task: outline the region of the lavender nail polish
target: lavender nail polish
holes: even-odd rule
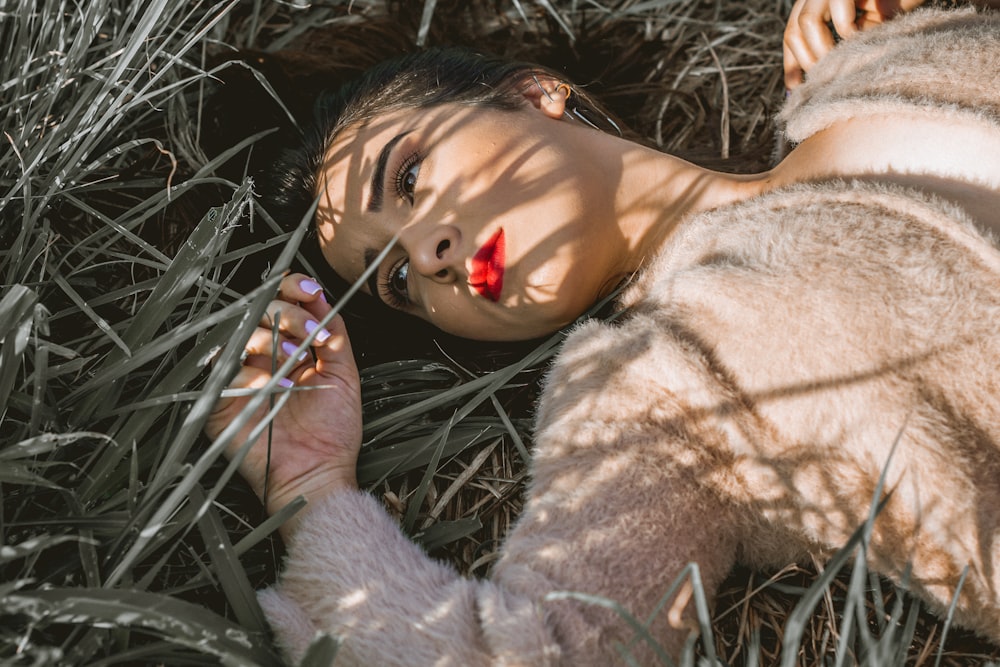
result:
[[[300,352],[296,355],[297,346],[289,341],[285,341],[281,343],[281,347],[285,354],[290,357],[296,357],[300,361],[304,360],[307,356],[308,353],[304,350]]]
[[[290,388],[294,386],[293,382],[287,378],[280,378],[278,381],[278,385],[284,388]]]
[[[311,279],[303,279],[299,284],[300,288],[307,293],[311,295],[314,295],[322,291],[322,286],[317,282]]]
[[[315,340],[320,344],[325,343],[331,336],[330,332],[323,328],[316,335]],[[312,334],[319,326],[317,322],[309,319],[305,324],[306,333]]]

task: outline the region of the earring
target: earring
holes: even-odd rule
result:
[[[586,99],[578,96],[573,105],[566,104],[563,115],[567,118],[579,120],[597,131],[608,132],[607,127],[601,127],[593,120],[586,114],[594,114],[598,121],[603,120],[619,137],[623,137],[623,133],[617,123],[605,114],[599,114],[596,110],[592,109]],[[565,95],[564,102],[568,102],[572,93],[572,88],[567,82],[560,82],[554,89],[564,91]],[[533,73],[532,78],[536,84],[549,101],[554,101],[551,95]]]

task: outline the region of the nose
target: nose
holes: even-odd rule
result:
[[[415,227],[402,234],[400,241],[409,256],[410,266],[420,274],[437,282],[444,283],[454,282],[458,277],[456,268],[460,263],[458,256],[458,249],[461,238],[461,234],[457,227],[449,224],[429,224],[419,228]]]

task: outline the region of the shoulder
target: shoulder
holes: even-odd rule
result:
[[[984,122],[1000,125],[1000,100],[996,93],[1000,86],[1000,12],[944,11],[927,9],[913,12],[841,43],[810,72],[806,83],[795,90],[779,117],[790,141],[799,142],[839,120],[876,114],[894,114],[919,110],[975,116]]]
[[[978,231],[962,209],[919,191],[903,187],[853,181],[800,184],[697,216],[682,223],[658,257],[652,261],[620,301],[631,317],[620,329],[587,339],[582,358],[610,357],[604,363],[614,368],[614,345],[630,335],[638,337],[633,346],[650,339],[648,356],[659,354],[669,345],[661,339],[671,337],[674,350],[681,344],[688,346],[688,356],[710,370],[715,381],[725,382],[726,372],[715,368],[742,366],[725,360],[755,354],[781,358],[783,351],[793,340],[807,346],[834,333],[865,338],[876,321],[899,328],[905,323],[885,320],[892,317],[885,304],[920,299],[934,276],[949,276],[948,282],[971,282],[1000,291],[1000,253],[990,239]],[[668,378],[672,372],[658,363],[643,362]],[[720,356],[723,347],[732,353]]]
[[[906,293],[936,267],[948,267],[946,273],[1000,287],[1000,253],[991,240],[979,232],[962,209],[912,188],[856,181],[831,181],[796,185],[682,221],[659,255],[650,261],[618,301],[621,315],[616,322],[587,321],[571,331],[547,377],[538,415],[539,427],[593,423],[639,423],[676,399],[687,405],[699,404],[704,396],[726,391],[727,377],[714,356],[720,338],[748,341],[770,336],[779,341],[807,324],[826,321],[813,312],[818,308],[835,313],[847,330],[860,314],[883,310],[886,293]]]
[[[958,252],[984,258],[993,267],[998,253],[992,239],[979,230],[965,210],[938,197],[913,188],[862,180],[832,180],[789,186],[740,203],[700,214],[683,222],[660,253],[621,300],[624,308],[636,308],[642,303],[660,307],[668,301],[683,298],[677,287],[706,272],[737,280],[752,272],[764,272],[794,283],[803,277],[802,269],[817,263],[857,262],[865,259],[876,263],[886,261],[874,249],[899,246],[901,251],[915,238],[948,239]],[[937,261],[932,255],[926,261]]]

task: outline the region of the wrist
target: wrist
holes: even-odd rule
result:
[[[272,487],[268,490],[266,498],[267,511],[270,516],[301,495],[310,503],[314,503],[334,492],[345,489],[357,489],[358,485],[353,471],[329,470],[324,471],[316,470],[309,475],[284,484],[280,488]]]
[[[271,516],[300,496],[306,500],[307,505],[282,525],[280,529],[281,535],[287,540],[305,516],[325,498],[340,491],[353,491],[358,489],[355,472],[331,467],[327,469],[316,469],[308,475],[270,491],[266,499],[266,510]]]

